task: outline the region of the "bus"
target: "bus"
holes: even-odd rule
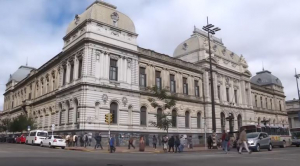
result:
[[[272,146],[278,146],[282,148],[284,148],[288,145],[291,145],[291,138],[290,134],[289,129],[285,127],[267,126],[262,125],[262,126],[250,125],[248,125],[240,127],[246,129],[246,133],[257,132],[263,132],[268,133],[271,139]]]
[[[290,129],[290,130],[292,137],[292,145],[294,145],[298,147],[300,146],[300,128],[294,128]]]

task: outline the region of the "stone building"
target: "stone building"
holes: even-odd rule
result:
[[[207,34],[195,27],[191,37],[181,43],[176,48],[172,57],[147,49],[139,47],[137,43],[137,35],[133,21],[126,15],[116,10],[116,6],[100,1],[95,1],[81,15],[76,15],[74,20],[69,24],[66,34],[63,38],[64,44],[62,51],[37,69],[26,66],[22,66],[11,76],[6,86],[4,108],[0,118],[13,118],[21,114],[26,114],[35,118],[39,129],[50,130],[52,124],[56,124],[55,133],[65,133],[99,132],[106,133],[109,127],[105,122],[105,114],[110,113],[114,114],[113,123],[110,127],[113,134],[120,136],[117,141],[119,145],[123,145],[128,135],[144,135],[148,138],[155,134],[161,135],[165,132],[150,125],[150,121],[157,121],[156,115],[162,112],[161,108],[153,109],[147,99],[151,96],[145,87],[157,86],[161,88],[169,88],[171,93],[177,94],[178,100],[176,107],[166,111],[170,113],[173,123],[169,133],[174,134],[185,134],[192,135],[196,143],[201,143],[205,132],[212,133],[209,63]],[[270,120],[270,125],[283,126],[288,126],[283,87],[279,79],[274,76],[268,71],[262,71],[252,78],[245,58],[229,50],[218,37],[211,37],[214,87],[215,92],[217,132],[227,129],[238,130],[240,126],[250,124],[259,125],[264,118]],[[230,116],[234,118],[231,124],[224,119]]]
[[[287,111],[289,124],[290,128],[300,128],[300,118],[299,118],[300,116],[299,111],[300,113],[300,107],[299,100],[293,99],[294,100],[290,100],[286,101],[286,109]]]

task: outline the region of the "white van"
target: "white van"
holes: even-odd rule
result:
[[[39,130],[32,130],[26,138],[26,144],[36,145],[40,145],[43,140],[48,136],[48,132],[47,131]]]

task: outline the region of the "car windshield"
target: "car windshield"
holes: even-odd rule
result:
[[[58,136],[54,136],[55,139],[64,139],[62,137]]]
[[[47,133],[45,132],[39,132],[38,131],[37,136],[46,137],[47,135]]]
[[[300,139],[300,132],[292,132],[292,138],[296,139]]]
[[[254,138],[258,137],[258,133],[248,133],[247,136],[247,138]]]

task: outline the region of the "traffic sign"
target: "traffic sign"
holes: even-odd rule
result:
[[[109,124],[112,123],[113,115],[110,113],[106,114],[105,115],[105,122]]]

